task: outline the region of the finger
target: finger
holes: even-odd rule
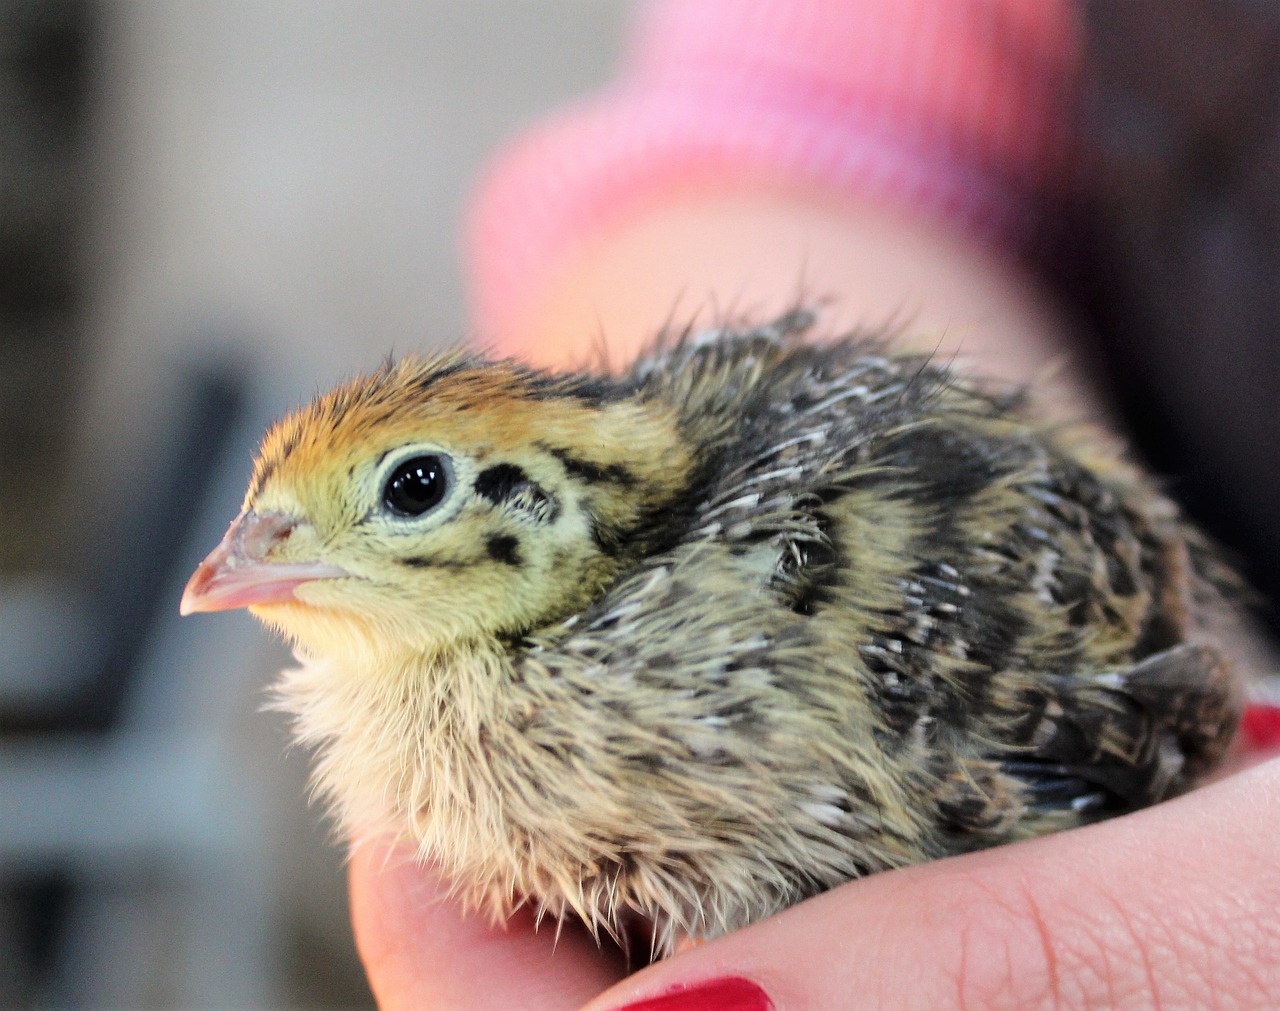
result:
[[[683,1011],[695,1008],[858,1009],[1034,1009],[1185,1007],[1280,1007],[1280,761],[1269,761],[1181,799],[1114,821],[1017,845],[867,878],[806,902],[762,923],[651,967],[589,1004],[591,1011],[617,1008],[665,994],[665,999],[642,1004],[646,1011]]]
[[[556,1009],[575,1007],[623,977],[622,959],[602,951],[583,930],[566,927],[557,941],[554,923],[536,931],[531,914],[518,914],[504,927],[492,927],[484,913],[465,914],[447,895],[447,885],[435,874],[415,861],[411,851],[368,842],[352,849],[348,879],[357,945],[378,1004],[383,1011],[447,1009]]]

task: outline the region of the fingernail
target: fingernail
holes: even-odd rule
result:
[[[626,1005],[615,1011],[773,1011],[774,1006],[765,991],[756,984],[743,978],[731,977],[710,980],[688,985],[681,985],[658,996]]]

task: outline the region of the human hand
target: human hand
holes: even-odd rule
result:
[[[493,927],[484,913],[465,913],[448,895],[448,884],[431,869],[416,862],[411,848],[369,842],[354,846],[349,863],[351,906],[357,944],[379,1006],[383,1011],[449,1009],[521,1009],[547,1011],[578,1007],[625,976],[621,953],[600,948],[579,924],[565,924],[561,931],[548,921],[538,930],[528,909],[520,911],[505,926]]]
[[[647,1011],[888,1008],[1174,1008],[1280,1007],[1280,760],[1270,760],[1158,807],[1080,830],[874,876],[818,896],[772,918],[626,977],[617,952],[602,952],[588,936],[567,927],[557,945],[554,924],[535,932],[531,918],[520,916],[504,929],[490,929],[482,917],[464,915],[446,899],[439,879],[401,853],[369,844],[356,849],[350,865],[356,939],[383,1009],[587,1008],[596,1011],[637,1005]],[[736,997],[697,984],[735,979]]]

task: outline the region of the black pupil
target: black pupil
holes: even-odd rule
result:
[[[409,459],[397,466],[388,479],[384,492],[384,501],[394,512],[409,516],[419,516],[438,505],[444,497],[447,481],[442,461],[438,456],[426,455]]]

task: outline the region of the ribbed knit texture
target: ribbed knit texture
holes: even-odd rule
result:
[[[662,0],[640,9],[625,63],[614,85],[530,131],[500,158],[479,191],[467,236],[476,321],[485,332],[500,334],[540,292],[551,272],[573,251],[670,196],[708,190],[799,188],[895,203],[1017,253],[1035,234],[1039,201],[1066,184],[1071,150],[1069,127],[1078,64],[1078,31],[1073,7],[1057,0]]]

